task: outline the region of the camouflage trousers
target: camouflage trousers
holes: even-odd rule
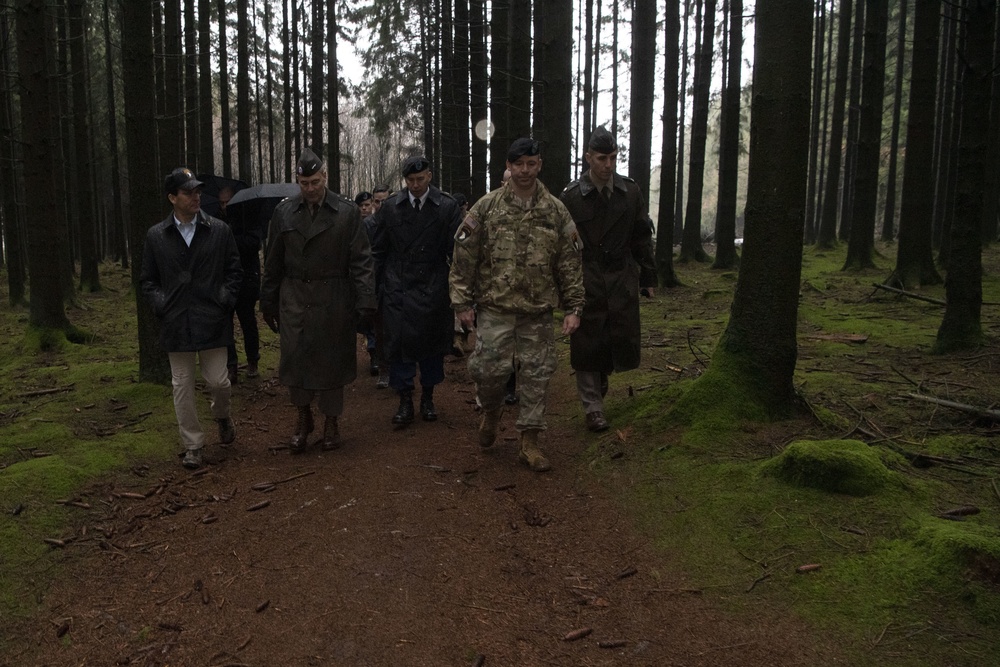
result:
[[[538,315],[520,315],[480,309],[477,314],[476,345],[469,358],[468,366],[471,377],[477,384],[478,397],[484,410],[502,408],[508,376],[516,368],[520,407],[516,425],[518,431],[545,428],[545,401],[549,381],[557,365],[554,337],[554,328],[551,310]]]

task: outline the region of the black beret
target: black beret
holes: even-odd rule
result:
[[[514,162],[519,158],[523,156],[536,156],[540,154],[540,142],[529,138],[518,138],[510,146],[508,150],[507,161]]]
[[[468,203],[467,197],[462,193],[453,193],[453,197],[460,208]]]
[[[601,126],[594,130],[590,137],[588,144],[589,150],[599,153],[605,154],[609,154],[618,150],[614,139],[610,132],[603,126]]]
[[[359,205],[363,202],[372,199],[373,197],[372,193],[365,191],[361,191],[363,192],[358,193],[354,199],[355,204]]]
[[[192,190],[205,184],[198,180],[192,171],[186,167],[177,167],[165,177],[164,187],[167,194],[174,194],[179,190]]]
[[[305,148],[300,155],[297,165],[296,171],[297,175],[307,177],[311,176],[321,170],[323,166],[322,160],[309,148]]]
[[[425,157],[421,155],[413,156],[406,159],[403,164],[401,170],[402,177],[404,177],[430,169],[430,163]]]

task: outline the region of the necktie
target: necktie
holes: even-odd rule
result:
[[[416,211],[419,211],[420,209],[420,199],[415,199],[414,202],[414,207]]]

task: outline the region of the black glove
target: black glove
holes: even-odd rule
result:
[[[263,316],[264,321],[273,332],[278,333],[279,329],[279,318],[277,314],[264,313]]]
[[[358,329],[368,331],[373,330],[374,324],[375,309],[360,309],[358,312]]]

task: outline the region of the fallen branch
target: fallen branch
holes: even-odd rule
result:
[[[983,408],[957,402],[912,393],[908,393],[904,396],[914,399],[950,408],[971,414],[977,417],[988,419],[992,421],[1000,421],[1000,411],[987,408]]]
[[[28,398],[35,397],[69,391],[74,390],[75,384],[72,384],[61,387],[30,391],[16,395],[19,398]]]
[[[878,283],[873,283],[873,286],[878,289],[882,289],[894,293],[911,298],[922,301],[938,305],[946,306],[947,304],[944,300],[928,297]]]

